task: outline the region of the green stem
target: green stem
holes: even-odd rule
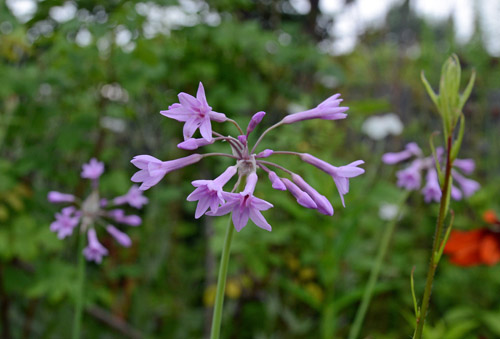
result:
[[[370,274],[369,279],[364,292],[361,303],[357,311],[354,322],[349,333],[349,339],[353,339],[358,338],[360,331],[374,291],[383,262],[385,256],[387,252],[391,238],[398,220],[401,214],[404,204],[405,204],[410,192],[406,191],[405,195],[398,205],[396,216],[389,222],[382,236],[375,263],[372,268]]]
[[[79,339],[82,320],[83,303],[83,299],[85,276],[85,262],[84,257],[82,253],[85,241],[85,233],[80,233],[78,241],[78,249],[77,253],[78,259],[77,273],[76,292],[76,301],[74,319],[72,338],[75,339]]]
[[[230,215],[225,237],[221,260],[219,269],[215,303],[214,308],[210,339],[218,339],[220,334],[224,296],[230,253],[230,249],[234,231],[234,228],[232,224],[232,215]]]
[[[451,136],[448,136],[447,141],[447,156],[446,169],[444,179],[444,184],[442,188],[442,197],[440,203],[440,207],[436,227],[433,244],[428,270],[424,294],[422,300],[420,314],[416,321],[417,321],[414,339],[421,339],[423,334],[423,330],[430,300],[433,282],[436,270],[439,263],[435,259],[441,245],[444,222],[448,210],[451,188],[451,171],[452,165],[451,152],[452,140]]]

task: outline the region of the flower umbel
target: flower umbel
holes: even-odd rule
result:
[[[417,190],[421,188],[422,172],[426,172],[426,182],[421,192],[424,196],[425,202],[430,203],[431,201],[440,202],[442,193],[435,162],[433,156],[425,157],[417,144],[412,142],[406,145],[405,150],[393,153],[387,153],[383,155],[382,161],[387,164],[395,164],[412,159],[409,166],[397,172],[396,175],[398,180],[397,185],[407,190]],[[452,184],[451,191],[451,197],[456,200],[461,200],[463,197],[467,198],[474,194],[480,187],[479,183],[462,175],[459,170],[466,174],[471,174],[475,168],[475,163],[473,159],[455,159],[453,163],[452,177],[458,183],[460,189]],[[443,148],[436,148],[436,155],[441,166],[443,152]]]
[[[100,199],[97,180],[104,171],[104,164],[93,158],[89,163],[83,165],[82,178],[87,178],[92,180],[92,190],[88,197],[83,201],[72,195],[53,191],[48,193],[48,200],[52,203],[72,203],[72,206],[64,207],[60,213],[55,213],[56,220],[50,225],[50,231],[57,232],[58,238],[62,239],[71,235],[74,229],[80,225],[80,229],[82,233],[87,232],[88,245],[83,250],[83,254],[88,261],[102,262],[102,257],[108,254],[107,249],[98,241],[96,229],[101,225],[121,246],[128,247],[131,245],[131,239],[124,233],[114,226],[108,223],[112,221],[131,226],[139,226],[141,223],[141,218],[136,215],[125,215],[124,209],[116,209],[115,206],[127,204],[138,209],[142,208],[149,200],[143,196],[143,191],[139,189],[137,185],[133,185],[126,194],[110,200],[113,203],[109,203],[104,199]]]
[[[165,116],[185,123],[184,128],[184,141],[177,146],[185,150],[194,150],[218,141],[226,142],[231,148],[231,153],[214,153],[196,154],[170,161],[162,161],[148,155],[138,155],[131,161],[139,170],[130,180],[143,184],[138,189],[145,190],[155,185],[169,172],[197,162],[206,157],[217,156],[233,158],[237,163],[228,168],[215,180],[196,180],[192,182],[195,189],[187,198],[188,201],[198,201],[194,218],[199,218],[204,214],[215,216],[231,213],[235,227],[238,232],[251,220],[259,227],[269,231],[271,227],[261,212],[274,206],[270,203],[253,196],[258,179],[257,171],[260,169],[267,173],[274,189],[288,190],[296,199],[299,204],[307,208],[316,209],[322,214],[333,215],[333,207],[326,197],[320,194],[299,175],[276,163],[267,161],[267,158],[277,155],[290,155],[297,156],[330,175],[336,184],[343,205],[345,206],[344,197],[349,191],[349,179],[364,174],[364,169],[358,167],[363,161],[359,160],[345,166],[336,167],[308,154],[267,149],[258,152],[257,149],[260,142],[265,135],[278,126],[311,119],[336,120],[346,118],[348,108],[340,106],[340,94],[335,94],[311,110],[296,113],[286,116],[280,121],[263,132],[253,146],[249,147],[249,138],[267,114],[261,111],[253,115],[245,131],[234,120],[228,119],[225,114],[213,112],[206,99],[203,86],[200,82],[196,98],[183,92],[179,94],[179,103],[173,104],[168,110],[159,112]],[[235,136],[225,136],[212,130],[211,121],[222,122],[227,121],[232,123],[237,127],[239,134]],[[246,179],[245,190],[235,193],[236,187],[230,192],[224,191],[224,187],[236,174],[238,183]],[[202,138],[192,138],[198,128]],[[278,174],[269,168],[282,172]]]

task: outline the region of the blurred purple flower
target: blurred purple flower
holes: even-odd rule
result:
[[[114,209],[107,212],[107,216],[111,218],[115,221],[119,223],[125,224],[131,226],[139,226],[142,222],[141,218],[139,216],[135,215],[125,215],[125,211],[122,209]]]
[[[408,190],[416,190],[420,188],[421,182],[421,172],[420,174],[421,166],[421,161],[417,159],[408,167],[404,169],[399,171],[396,173],[398,181],[397,180],[397,185]]]
[[[467,198],[473,195],[480,188],[480,184],[476,181],[465,177],[455,170],[452,170],[452,176],[454,180],[458,183],[462,191],[465,198]]]
[[[112,225],[108,225],[106,228],[107,232],[112,235],[119,244],[125,247],[130,247],[132,243],[132,242],[129,236],[122,232]]]
[[[107,249],[98,241],[95,229],[88,229],[87,236],[88,234],[88,245],[83,250],[84,255],[88,261],[93,261],[100,264],[102,261],[102,257],[108,254]]]
[[[88,164],[83,164],[83,169],[81,173],[81,177],[83,178],[96,180],[97,179],[101,176],[104,171],[104,163],[100,162],[96,160],[98,159],[92,158]]]
[[[453,163],[453,166],[461,171],[466,174],[469,175],[473,173],[475,169],[475,161],[472,159],[455,159]]]
[[[86,199],[82,201],[71,195],[53,191],[49,192],[48,196],[48,201],[52,203],[72,203],[72,206],[63,208],[61,212],[55,215],[56,220],[50,225],[50,230],[57,233],[58,238],[62,239],[72,234],[74,229],[80,225],[81,232],[87,232],[88,236],[88,246],[84,249],[83,254],[89,261],[94,261],[99,264],[102,260],[102,256],[107,255],[107,250],[98,242],[96,230],[99,225],[106,225],[108,219],[130,226],[139,226],[141,223],[141,218],[136,215],[125,215],[125,210],[114,208],[118,205],[128,204],[133,207],[140,209],[148,202],[147,198],[143,196],[143,193],[136,185],[132,186],[126,194],[110,200],[100,198],[98,188],[98,179],[102,173],[104,165],[93,158],[88,164],[83,165],[82,177],[86,177],[92,180],[92,190]],[[131,239],[124,233],[114,226],[109,224],[105,228],[121,245],[127,247],[131,246]],[[112,210],[105,210],[112,207]]]
[[[414,156],[420,157],[422,154],[421,150],[416,143],[412,142],[412,143],[407,144],[405,150],[400,152],[391,152],[387,153],[382,156],[382,161],[387,164],[395,164],[406,160]]]
[[[422,190],[424,196],[424,200],[427,204],[432,201],[439,202],[442,194],[438,179],[437,173],[435,169],[431,169],[427,171],[426,180],[426,184]]]
[[[61,192],[54,191],[50,191],[48,194],[47,198],[50,203],[70,203],[75,201],[75,196],[71,194],[59,193]]]
[[[80,215],[75,215],[76,209],[72,207],[67,207],[62,209],[61,213],[56,213],[55,218],[57,219],[51,223],[50,228],[51,232],[57,232],[58,239],[62,239],[72,234],[73,230],[78,224],[80,221]]]
[[[143,195],[143,191],[139,189],[139,186],[135,185],[133,185],[125,195],[117,197],[113,199],[114,204],[117,205],[129,204],[129,205],[138,209],[142,208],[143,206],[144,205],[148,203],[148,198],[144,197]]]
[[[415,142],[407,144],[404,151],[392,153],[387,153],[382,156],[382,161],[387,164],[394,164],[413,159],[410,165],[402,170],[397,171],[397,185],[408,190],[420,190],[422,173],[426,172],[426,182],[421,192],[424,196],[424,200],[428,203],[434,201],[439,203],[442,193],[436,168],[436,162],[432,156],[424,157],[422,152]],[[471,174],[475,168],[475,162],[471,159],[454,159],[453,166],[452,175],[454,179],[460,187],[460,189],[453,185],[451,188],[451,197],[455,200],[460,200],[463,196],[468,197],[475,193],[480,187],[479,183],[473,180],[466,178],[456,170],[460,170],[467,174]],[[436,149],[436,156],[439,163],[443,162],[443,157],[444,151],[441,146]]]

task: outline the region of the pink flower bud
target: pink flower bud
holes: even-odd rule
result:
[[[246,135],[248,136],[262,120],[266,113],[262,111],[255,113],[252,117],[248,125]]]

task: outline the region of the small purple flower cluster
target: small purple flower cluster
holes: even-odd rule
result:
[[[394,164],[413,159],[409,166],[404,169],[397,172],[397,185],[408,190],[417,190],[421,188],[422,172],[426,171],[426,182],[421,192],[424,196],[424,200],[428,203],[432,201],[439,202],[442,194],[435,163],[433,156],[425,157],[417,144],[412,142],[406,145],[405,150],[393,153],[387,153],[383,155],[382,161],[387,164]],[[471,174],[475,168],[475,163],[473,159],[455,159],[453,163],[452,175],[453,179],[457,182],[460,189],[452,184],[451,191],[451,197],[456,200],[460,200],[464,197],[467,198],[474,194],[480,187],[479,183],[466,177],[457,170],[459,170],[466,174]],[[444,151],[442,148],[436,148],[436,155],[441,164]]]
[[[140,190],[146,190],[157,184],[167,173],[185,166],[193,164],[208,156],[221,156],[236,159],[236,164],[227,168],[220,176],[213,180],[196,180],[192,182],[195,189],[187,198],[188,201],[198,201],[194,218],[199,218],[204,214],[211,216],[218,216],[232,213],[232,220],[238,232],[251,220],[260,228],[271,231],[271,227],[261,212],[269,209],[274,206],[268,202],[254,196],[254,192],[258,179],[257,170],[260,169],[267,173],[273,188],[279,190],[288,190],[296,199],[299,204],[307,208],[316,209],[322,214],[333,215],[334,211],[328,199],[319,193],[299,176],[282,166],[262,159],[281,154],[294,155],[332,176],[344,205],[344,196],[349,190],[349,179],[363,174],[365,170],[356,166],[365,163],[359,160],[345,166],[336,167],[309,154],[285,151],[275,151],[268,149],[255,153],[256,149],[265,134],[278,126],[311,119],[336,120],[346,118],[348,108],[340,106],[340,94],[333,95],[313,109],[289,115],[262,133],[254,145],[250,147],[248,142],[249,136],[262,120],[266,113],[261,111],[252,116],[245,133],[234,120],[227,118],[225,114],[212,111],[207,102],[203,86],[200,82],[196,97],[183,93],[178,94],[179,101],[160,113],[165,116],[185,123],[183,130],[184,141],[178,144],[179,149],[192,150],[221,140],[231,146],[231,154],[217,153],[194,154],[171,161],[161,161],[149,155],[137,155],[131,162],[140,170],[131,177],[132,182],[141,183]],[[240,133],[237,137],[225,136],[212,130],[211,121],[222,123],[229,122],[235,125]],[[236,174],[238,178],[232,192],[224,192],[224,187]],[[289,175],[292,179],[282,178],[268,167],[272,167]],[[234,192],[244,178],[246,178],[245,187],[241,192]],[[199,129],[202,138],[193,138],[194,133]]]
[[[55,217],[56,219],[50,226],[50,230],[57,233],[58,238],[62,239],[71,235],[73,231],[79,224],[82,232],[87,232],[88,241],[88,245],[83,249],[83,253],[87,260],[101,263],[102,257],[108,254],[107,250],[98,240],[95,228],[98,224],[103,226],[110,235],[122,246],[127,247],[131,246],[131,239],[124,233],[106,221],[106,219],[115,222],[130,226],[139,226],[142,221],[140,217],[136,215],[125,215],[125,210],[115,207],[127,204],[138,209],[142,208],[148,202],[147,198],[143,196],[143,192],[137,185],[133,185],[125,195],[114,198],[110,202],[105,199],[101,199],[99,195],[98,186],[99,178],[104,171],[104,164],[92,158],[88,164],[84,164],[81,177],[91,180],[93,189],[90,195],[83,201],[71,194],[67,194],[54,191],[48,192],[48,201],[52,203],[70,203],[73,205],[63,208],[60,213],[56,213]]]

